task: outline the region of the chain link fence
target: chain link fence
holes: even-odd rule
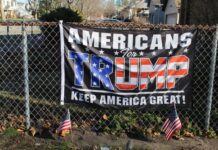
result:
[[[67,104],[64,106],[60,106],[60,79],[61,75],[60,68],[60,47],[58,23],[51,23],[31,22],[27,23],[7,22],[2,22],[0,28],[0,112],[0,123],[6,126],[19,126],[26,122],[26,116],[29,112],[31,126],[39,126],[41,122],[49,122],[55,129],[68,108],[69,108],[71,113],[71,119],[73,124],[84,130],[90,130],[114,133],[134,133],[138,135],[144,133],[149,127],[153,131],[160,131],[161,126],[168,113],[169,110],[121,110],[105,109],[90,107],[74,104]],[[198,26],[198,31],[196,49],[194,60],[193,91],[193,104],[192,108],[178,110],[182,122],[185,129],[200,135],[205,128],[205,124],[207,111],[209,91],[209,84],[211,73],[210,69],[215,43],[214,39],[216,31],[216,27],[206,27]],[[162,30],[166,29],[187,28],[192,28],[195,26],[172,26],[158,25],[128,24],[83,23],[78,25],[82,26],[104,28],[128,28],[152,30],[157,29]],[[213,98],[210,129],[218,131],[218,72],[218,65],[217,63],[214,83]],[[29,100],[30,112],[26,111],[25,102],[25,81],[28,81],[29,91]],[[24,54],[25,36],[27,39],[28,68],[25,67]],[[12,125],[10,122],[11,116],[16,116]],[[25,70],[28,71],[28,80],[25,76]]]

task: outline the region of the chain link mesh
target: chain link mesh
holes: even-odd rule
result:
[[[22,33],[21,26],[12,25],[10,26],[1,26],[0,29],[0,112],[1,110],[0,116],[1,124],[3,124],[7,126],[15,126],[19,124],[18,122],[13,122],[13,124],[8,124],[7,120],[11,120],[10,115],[11,117],[14,113],[16,116],[23,115],[24,115],[25,110],[24,95],[24,90],[23,69],[23,61],[22,40]],[[9,31],[13,31],[14,32],[9,32]]]
[[[22,25],[25,25],[25,32],[27,32],[29,73],[30,111],[31,125],[36,127],[39,120],[46,120],[50,121],[52,125],[57,125],[62,117],[65,113],[66,108],[70,108],[72,122],[76,124],[82,129],[87,130],[115,132],[133,132],[138,134],[146,128],[151,128],[157,131],[160,131],[161,126],[169,110],[119,110],[96,108],[73,104],[67,104],[64,106],[60,106],[60,99],[59,95],[60,91],[60,48],[58,23],[43,23],[39,22],[35,23],[32,22],[28,23],[3,23],[0,27],[0,111],[1,109],[0,119],[2,124],[9,114],[13,114],[18,116],[25,114],[24,87],[24,77],[22,41]],[[194,129],[200,133],[205,128],[205,118],[207,102],[210,71],[211,57],[214,44],[213,39],[215,32],[215,28],[198,26],[199,31],[197,37],[197,41],[194,62],[194,72],[192,81],[193,85],[193,101],[192,108],[178,110],[181,120],[186,128]],[[130,24],[105,24],[85,23],[76,25],[101,28],[105,27],[126,29],[130,28],[139,29],[173,29],[180,28],[184,29],[191,28],[195,26],[176,26],[156,25]],[[215,87],[214,91],[211,118],[211,127],[218,132],[218,89],[218,65],[216,65]]]

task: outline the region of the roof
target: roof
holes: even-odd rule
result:
[[[148,6],[150,6],[151,1],[153,1],[154,4],[161,4],[161,1],[164,1],[162,0],[147,0]]]
[[[152,0],[147,0],[148,4],[148,7],[150,7],[150,5],[151,1],[153,1],[154,6],[155,5],[159,4],[163,4],[162,9],[164,10],[167,4],[168,0]],[[181,3],[181,0],[180,1]]]

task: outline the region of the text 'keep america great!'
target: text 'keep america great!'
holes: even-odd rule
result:
[[[62,64],[64,75],[62,79],[64,87],[62,83],[62,91],[64,95],[64,103],[77,103],[83,105],[90,105],[111,108],[127,108],[131,107],[138,108],[161,108],[169,106],[174,103],[180,106],[189,107],[192,100],[192,86],[191,84],[193,68],[193,59],[195,48],[197,30],[136,30],[129,30],[98,28],[88,28],[75,26],[67,24],[63,24],[63,39],[61,43],[64,47],[61,58],[64,60]]]

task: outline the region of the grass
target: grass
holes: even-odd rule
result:
[[[64,150],[71,149],[72,145],[72,143],[68,141],[63,141],[65,142],[59,143],[61,144],[56,147],[53,148],[57,149],[56,148],[59,150]]]
[[[83,123],[80,121],[83,121],[87,119],[90,119],[91,116],[97,116],[96,113],[99,115],[99,113],[95,108],[91,109],[87,109],[86,107],[80,107],[77,105],[67,104],[63,106],[62,106],[57,102],[60,102],[56,99],[49,99],[51,100],[45,99],[41,99],[30,96],[30,107],[31,119],[34,121],[33,119],[39,119],[43,118],[44,119],[48,119],[53,122],[58,120],[62,118],[66,111],[66,108],[69,108],[72,116],[73,116],[77,123]],[[25,107],[25,97],[23,96],[17,95],[12,92],[4,91],[0,91],[0,108],[3,113],[0,116],[2,119],[6,119],[8,114],[5,112],[8,112],[9,114],[20,115],[24,114],[25,110],[24,105]]]
[[[14,18],[10,19],[6,19],[4,20],[0,19],[0,21],[6,22],[7,21],[37,21],[37,20],[26,18],[27,19],[19,18]]]
[[[56,102],[58,101],[57,100],[53,100],[41,99],[35,98],[31,96],[30,97],[30,101],[31,105],[44,105],[44,107],[48,107],[46,108],[53,107],[55,109],[56,106],[59,109],[63,108],[64,110],[65,106],[58,105],[60,104]],[[23,96],[15,95],[14,93],[6,91],[0,91],[0,98],[5,99],[7,99],[9,101],[17,101],[19,104],[19,102],[23,102],[24,104],[25,97]],[[76,107],[73,109],[79,113],[84,113],[88,111],[85,109],[80,108]]]
[[[62,140],[62,141],[57,140],[45,139],[38,138],[29,136],[30,135],[26,135],[18,133],[16,129],[11,127],[7,129],[1,134],[0,135],[0,149],[6,149],[10,150],[15,149],[21,150],[22,149],[46,149],[65,150],[72,149],[72,143],[69,141]]]
[[[98,113],[101,111],[94,111],[97,109],[86,109],[86,107],[80,107],[76,105],[70,105],[72,104],[61,106],[57,103],[59,101],[52,100],[33,98],[35,97],[30,96],[31,119],[41,119],[39,118],[48,119],[52,121],[53,125],[58,123],[60,119],[65,112],[66,108],[70,108],[71,115],[75,118],[72,119],[76,121],[77,125],[82,124],[88,125],[89,128],[97,129],[102,132],[112,133],[118,134],[124,132],[128,132],[139,135],[144,135],[144,126],[139,127],[138,124],[139,120],[144,120],[143,124],[147,125],[147,129],[151,123],[153,131],[159,131],[159,128],[162,124],[161,119],[158,115],[154,114],[145,113],[139,116],[137,116],[136,112],[125,110],[122,114],[118,113],[118,114],[109,115],[110,122],[97,118],[91,116],[101,116],[103,115]],[[7,110],[11,112],[9,113],[14,113],[19,115],[23,113],[24,109],[25,99],[23,96],[15,95],[14,93],[6,91],[0,91],[0,103],[2,110]],[[201,135],[200,133],[201,129],[191,124],[191,126],[184,126],[183,128],[190,132],[194,133],[196,135]],[[217,138],[216,132],[211,129],[209,133],[208,131],[208,136],[213,138]],[[3,114],[7,111],[3,111],[1,117],[4,119],[8,118]],[[93,122],[87,122],[85,121],[93,119]],[[10,103],[10,105],[7,104]]]
[[[2,134],[6,137],[13,137],[18,135],[17,130],[15,128],[9,127],[11,128],[6,129],[4,133]]]
[[[11,127],[7,129],[1,134],[0,135],[0,149],[4,150],[5,149],[10,150],[17,149],[15,150],[32,149],[40,150],[42,149],[61,150],[76,150],[80,149],[78,146],[74,145],[72,141],[68,138],[70,137],[60,138],[58,138],[54,140],[50,139],[33,137],[25,134],[22,134],[18,133],[16,129]],[[94,147],[98,147],[98,149],[104,145],[101,144],[99,145],[93,146],[92,147],[91,144],[89,148]],[[118,149],[114,147],[113,149]],[[85,150],[87,148],[86,146]]]

